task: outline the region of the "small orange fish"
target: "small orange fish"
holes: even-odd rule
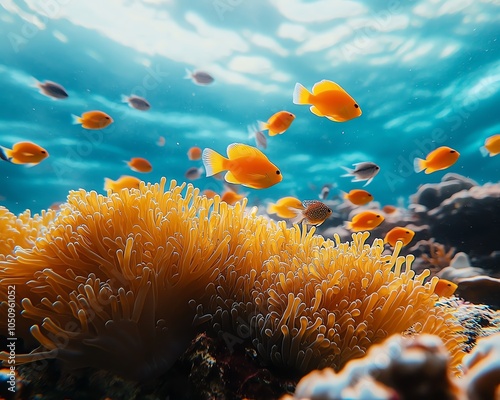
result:
[[[418,173],[424,170],[425,174],[429,174],[437,171],[446,169],[453,165],[458,159],[461,154],[457,151],[447,146],[443,146],[434,150],[428,154],[425,160],[420,158],[415,158],[414,163],[414,170]]]
[[[371,211],[363,211],[353,217],[352,221],[348,222],[346,228],[355,232],[371,230],[375,228],[381,224],[384,220],[383,216],[375,212]]]
[[[213,198],[218,194],[214,191],[209,189],[205,189],[201,194],[208,198]]]
[[[368,191],[360,189],[354,189],[349,192],[344,194],[344,199],[345,199],[349,200],[352,204],[360,206],[364,205],[368,203],[373,200],[373,195],[368,192]]]
[[[481,154],[485,157],[489,155],[491,157],[495,156],[499,154],[500,154],[500,134],[497,134],[490,137],[485,140],[485,145],[480,148]]]
[[[394,248],[397,241],[402,241],[403,245],[404,246],[408,245],[414,237],[415,232],[407,228],[403,227],[395,227],[389,231],[386,235],[384,239],[384,243],[387,243]]]
[[[18,142],[10,149],[0,146],[0,158],[5,161],[15,164],[35,165],[39,163],[48,157],[49,153],[45,149],[38,145],[34,143],[30,142]]]
[[[129,161],[125,161],[125,162],[130,168],[132,170],[136,172],[146,173],[151,172],[153,168],[150,162],[144,158],[138,157],[134,157]]]
[[[202,155],[202,149],[198,147],[192,147],[188,150],[187,155],[189,160],[197,160],[201,159]]]
[[[81,117],[75,116],[77,115],[72,115],[73,119],[73,124],[81,124],[83,128],[91,130],[97,130],[105,128],[113,123],[113,119],[107,114],[101,111],[89,111],[84,113],[83,113]]]
[[[295,118],[295,115],[287,111],[279,111],[270,117],[267,122],[258,121],[259,129],[261,131],[268,130],[269,136],[273,136],[284,133],[288,129]]]
[[[302,201],[294,197],[285,197],[281,198],[275,203],[269,203],[267,209],[267,214],[277,214],[278,217],[283,218],[289,219],[293,218],[297,216],[297,209],[303,210],[305,208],[302,203]]]
[[[297,224],[303,221],[307,224],[320,226],[332,213],[332,210],[325,204],[320,201],[316,200],[307,200],[302,202],[303,206],[303,209],[295,209],[295,216],[291,220],[292,224]]]
[[[391,214],[395,212],[398,209],[394,206],[390,205],[386,205],[382,207],[382,211],[387,214]]]
[[[325,117],[335,122],[344,122],[359,117],[362,113],[361,109],[357,103],[341,86],[334,82],[327,80],[322,80],[314,85],[311,93],[303,86],[299,83],[296,83],[293,95],[293,104],[311,104],[310,111],[317,116]]]
[[[61,207],[62,204],[64,204],[64,202],[55,202],[51,204],[48,208],[48,209],[56,211],[59,211]]]
[[[202,156],[206,171],[206,176],[211,176],[223,171],[228,171],[223,178],[228,182],[241,185],[256,189],[263,189],[274,185],[282,181],[282,176],[280,170],[273,164],[269,160],[259,149],[242,143],[233,143],[227,147],[228,159],[213,150],[208,148],[204,149]]]
[[[118,180],[114,181],[108,178],[105,178],[104,189],[106,191],[112,190],[110,191],[116,192],[126,188],[129,189],[138,189],[141,181],[139,178],[132,176],[122,175]]]
[[[223,201],[231,205],[233,205],[237,202],[245,198],[245,196],[230,190],[228,190],[223,193],[221,197],[221,201]]]
[[[434,289],[434,293],[441,297],[451,297],[455,292],[458,286],[454,283],[445,279],[439,279]]]
[[[157,141],[157,143],[156,141],[157,146],[161,147],[165,146],[166,141],[165,137],[161,136],[160,136]]]

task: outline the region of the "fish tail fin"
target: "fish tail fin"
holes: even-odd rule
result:
[[[269,127],[267,123],[262,121],[257,121],[258,130],[262,131],[267,130],[269,130]]]
[[[417,158],[414,159],[414,164],[413,162],[415,172],[418,173],[422,171],[426,168],[425,161],[426,160],[417,157]]]
[[[192,79],[193,72],[187,68],[185,68],[186,75],[185,73],[184,79]]]
[[[3,161],[11,162],[12,159],[11,150],[8,149],[2,146],[0,146],[0,159],[5,160]]]
[[[207,177],[212,176],[222,171],[226,170],[224,164],[228,159],[224,157],[215,151],[209,148],[204,148],[202,155],[202,160],[205,167],[206,175]]]
[[[296,83],[293,94],[293,103],[296,104],[310,104],[310,98],[311,94],[304,86],[299,83]]]
[[[368,185],[373,179],[373,177],[371,177],[371,178],[367,180],[365,184],[362,186],[364,187]]]
[[[345,170],[348,173],[340,176],[342,177],[351,177],[353,176],[353,172],[354,170],[347,167],[341,166],[341,168]]]
[[[104,190],[106,191],[113,190],[114,182],[114,181],[109,178],[104,178]]]
[[[306,218],[304,214],[302,209],[300,209],[292,207],[288,207],[288,209],[296,214],[295,217],[291,218],[290,221],[293,224],[291,225],[298,224],[304,220]]]
[[[255,125],[253,124],[249,124],[251,125],[247,125],[248,139],[253,139],[253,138],[255,134],[255,130],[257,129]]]
[[[34,77],[31,77],[30,82],[30,86],[38,88],[40,88],[41,83],[40,82],[39,80]]]
[[[340,190],[339,189],[339,194],[337,195],[339,195],[341,199],[346,200],[348,199],[348,193],[344,191]]]
[[[267,207],[267,210],[266,210],[268,214],[276,214],[277,212],[276,208],[276,204],[274,203],[269,203]]]
[[[72,124],[76,125],[77,124],[82,124],[82,120],[81,117],[77,116],[73,114],[71,114],[72,120]]]
[[[353,230],[352,222],[351,221],[347,221],[344,226],[347,230]]]
[[[485,146],[481,146],[479,150],[480,150],[481,154],[483,157],[487,157],[488,155],[492,156],[491,155],[488,150],[487,150]]]
[[[122,160],[124,164],[128,166],[132,171],[137,172],[141,172],[139,171],[134,167],[131,164],[130,166],[130,161],[126,160]]]
[[[129,96],[127,96],[123,94],[121,96],[121,102],[126,103],[128,103],[129,99]]]

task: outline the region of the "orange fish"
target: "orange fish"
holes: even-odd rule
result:
[[[141,181],[139,178],[132,176],[122,175],[118,180],[114,181],[108,178],[105,178],[104,189],[106,191],[112,190],[110,191],[116,192],[126,188],[129,189],[134,189],[132,188],[138,189]]]
[[[300,200],[294,197],[284,197],[279,199],[276,203],[269,203],[267,209],[267,214],[277,214],[278,217],[283,218],[289,219],[293,218],[297,216],[297,208],[302,210],[305,208]]]
[[[303,221],[307,224],[320,226],[332,213],[332,210],[325,204],[320,201],[316,200],[307,200],[302,202],[303,205],[302,209],[295,209],[295,216],[291,220],[292,224],[297,224]]]
[[[101,111],[89,111],[84,113],[83,113],[81,117],[75,116],[77,115],[72,115],[73,119],[73,124],[81,124],[83,128],[93,130],[97,130],[105,128],[113,123],[113,119],[107,114]]]
[[[314,85],[311,93],[303,86],[299,83],[296,83],[293,95],[293,104],[311,104],[310,111],[317,116],[325,117],[335,122],[344,122],[361,116],[362,112],[356,101],[339,85],[334,82],[327,80],[322,80]]]
[[[382,207],[382,211],[386,213],[387,214],[391,214],[393,213],[398,209],[394,206],[390,205],[386,205]]]
[[[218,194],[214,191],[209,189],[205,189],[201,194],[208,198],[213,198]]]
[[[138,157],[134,157],[129,161],[125,161],[125,162],[130,168],[132,170],[136,172],[146,173],[151,172],[153,168],[150,162],[144,158]]]
[[[261,151],[254,147],[244,144],[238,143],[234,143],[228,146],[227,151],[228,159],[213,150],[208,148],[204,149],[202,156],[206,171],[206,177],[211,176],[223,171],[228,171],[223,178],[228,182],[241,185],[256,189],[263,189],[274,185],[282,181],[282,176],[280,170],[273,164],[269,160]]]
[[[371,230],[375,228],[381,224],[384,220],[383,216],[375,212],[371,211],[363,211],[353,217],[352,221],[348,222],[346,228],[355,232],[362,231]]]
[[[394,248],[397,241],[402,241],[404,246],[408,245],[414,237],[415,232],[407,228],[403,227],[395,227],[389,231],[386,235],[384,239],[384,243],[387,243]]]
[[[228,190],[223,193],[221,197],[221,201],[223,201],[231,205],[233,205],[237,202],[245,198],[245,196],[230,190]]]
[[[418,173],[424,170],[425,174],[429,174],[437,171],[446,169],[453,165],[458,159],[461,154],[457,151],[447,146],[443,146],[434,150],[428,154],[425,160],[420,158],[415,158],[414,163],[414,170]]]
[[[189,160],[197,160],[201,159],[202,155],[202,149],[198,147],[192,147],[188,150],[187,155]]]
[[[2,160],[17,164],[35,165],[39,163],[48,157],[49,153],[45,149],[38,145],[34,143],[30,142],[18,142],[10,149],[0,146],[0,157]]]
[[[480,148],[481,154],[485,157],[489,155],[491,157],[500,154],[500,134],[497,134],[490,137],[485,140],[485,145]]]
[[[64,202],[55,202],[51,204],[48,208],[48,209],[56,211],[59,211],[61,207],[62,204],[64,204]]]
[[[345,199],[349,200],[352,204],[360,206],[364,205],[368,203],[373,200],[373,195],[368,192],[368,191],[360,189],[354,189],[349,192],[344,194],[344,199]]]
[[[288,129],[295,118],[295,115],[287,111],[279,111],[270,117],[267,122],[258,121],[259,129],[261,131],[268,130],[269,136],[273,136],[284,133]]]
[[[458,286],[454,283],[445,279],[439,279],[434,289],[434,293],[441,297],[448,297],[452,296],[455,292]]]
[[[160,136],[157,141],[157,143],[156,141],[157,146],[162,147],[165,145],[166,141],[166,139],[162,136]]]

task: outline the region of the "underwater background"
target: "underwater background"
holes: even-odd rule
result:
[[[48,150],[50,157],[32,168],[0,162],[0,204],[15,213],[30,209],[35,213],[67,198],[68,191],[82,188],[103,193],[104,179],[133,174],[148,182],[157,182],[162,176],[184,182],[187,169],[202,166],[202,160],[190,161],[185,154],[191,146],[209,147],[223,154],[229,144],[238,142],[256,145],[246,128],[283,109],[296,114],[296,119],[286,133],[269,138],[265,155],[282,170],[283,182],[264,190],[242,188],[252,206],[287,196],[316,200],[323,184],[333,184],[330,196],[362,186],[340,176],[355,162],[372,161],[382,168],[368,188],[380,204],[395,204],[415,192],[421,183],[438,182],[446,172],[456,172],[482,183],[499,181],[500,157],[483,158],[479,150],[489,136],[500,133],[498,105],[500,100],[500,45],[499,40],[500,4],[498,0],[402,1],[375,3],[367,1],[233,0],[188,1],[172,0],[87,0],[0,0],[0,145],[7,148],[20,141],[33,141]],[[292,104],[292,91],[297,81],[309,89],[323,78],[339,83],[360,104],[363,116],[340,124],[311,114],[308,107]],[[444,144],[461,152],[458,162],[447,170],[428,175],[413,172],[413,160]],[[99,109],[111,115],[115,123],[100,131],[90,131],[72,123],[71,115]],[[34,85],[35,80],[59,82],[68,92],[69,98],[59,101],[42,95]],[[122,160],[143,156],[153,164],[153,172],[146,174],[132,172]],[[208,71],[216,79],[212,85],[200,86],[185,78],[186,69]],[[133,94],[147,98],[152,108],[145,112],[132,108],[120,98]],[[223,182],[203,176],[192,183],[201,189],[223,190]],[[164,136],[165,146],[157,145]]]

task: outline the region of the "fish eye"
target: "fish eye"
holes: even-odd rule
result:
[[[278,169],[276,172],[277,175],[280,175],[280,171]]]
[[[404,232],[407,234],[409,234],[409,231]]]
[[[44,150],[41,151],[42,154],[46,154],[46,151]]]
[[[359,108],[359,105],[355,103],[354,106],[355,108]]]
[[[377,170],[381,168],[378,166],[375,167],[376,171]]]
[[[376,215],[376,218],[380,218],[380,215]]]
[[[110,118],[111,117],[105,116],[105,119],[109,120]]]
[[[450,153],[455,153],[457,151],[453,150],[450,150]]]

